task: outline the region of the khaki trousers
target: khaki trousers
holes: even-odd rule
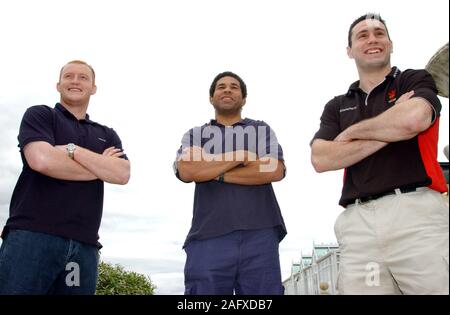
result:
[[[417,191],[403,194],[397,189],[395,195],[390,195],[365,203],[356,202],[350,205],[338,217],[335,224],[335,232],[341,251],[338,279],[337,283],[339,294],[449,294],[449,212],[448,199],[438,192],[425,188],[418,188]]]

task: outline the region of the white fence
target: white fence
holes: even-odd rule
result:
[[[339,251],[331,251],[319,259],[311,265],[296,273],[292,274],[290,278],[283,282],[285,289],[285,295],[311,295],[328,294],[332,295],[337,294],[336,288],[339,266]]]

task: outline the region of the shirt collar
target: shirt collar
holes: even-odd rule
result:
[[[234,128],[234,126],[243,125],[243,126],[247,125],[248,120],[249,119],[245,118],[237,122],[232,125]],[[216,121],[215,119],[211,119],[208,125],[213,126],[224,126]]]
[[[362,91],[359,87],[359,85],[360,81],[358,80],[351,84],[346,95],[349,96],[353,94],[355,92]],[[401,71],[397,68],[397,67],[393,66],[390,72],[385,78],[386,81],[395,79]]]
[[[56,102],[55,109],[60,111],[61,112],[67,117],[78,121],[77,117],[76,117],[61,104]],[[84,121],[88,123],[94,123],[94,122],[90,120],[89,115],[86,113],[85,119],[78,120],[80,121]]]

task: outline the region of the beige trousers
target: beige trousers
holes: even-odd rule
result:
[[[335,224],[335,232],[340,248],[340,256],[339,275],[337,283],[339,294],[449,294],[449,212],[448,199],[438,192],[425,188],[419,188],[418,191],[403,194],[397,189],[395,195],[390,195],[362,204],[358,202],[350,205],[338,217]]]

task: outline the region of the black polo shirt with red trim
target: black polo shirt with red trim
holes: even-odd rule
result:
[[[13,193],[10,205],[10,215],[2,234],[3,238],[9,229],[20,229],[49,234],[79,241],[100,247],[98,232],[102,215],[104,188],[104,183],[100,179],[89,181],[73,181],[56,179],[37,172],[30,168],[24,156],[23,149],[28,143],[36,141],[45,141],[53,146],[73,143],[87,149],[100,154],[107,148],[112,146],[122,149],[121,139],[113,129],[94,122],[86,114],[86,119],[79,120],[59,103],[53,108],[43,105],[33,106],[27,109],[21,123],[18,139],[23,164],[23,168]]]
[[[432,76],[426,70],[407,70],[402,72],[394,66],[384,80],[368,94],[359,88],[359,81],[352,84],[347,93],[336,97],[326,104],[321,119],[320,127],[313,139],[321,139],[332,141],[346,128],[363,120],[375,117],[395,105],[396,100],[405,93],[414,90],[414,97],[420,97],[426,99],[433,108],[433,123],[429,128],[411,139],[390,143],[385,147],[357,163],[345,169],[344,176],[344,183],[339,204],[344,206],[358,198],[366,197],[383,193],[397,188],[426,186],[440,192],[446,192],[447,188],[444,176],[437,160],[437,149],[441,104],[437,96],[437,90]]]

